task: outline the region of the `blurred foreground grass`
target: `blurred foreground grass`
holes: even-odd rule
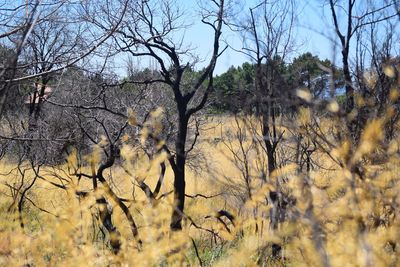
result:
[[[268,179],[262,178],[263,162],[253,143],[251,132],[243,120],[225,116],[208,117],[195,152],[197,162],[188,168],[186,216],[183,232],[170,232],[169,226],[172,203],[172,174],[168,166],[162,191],[163,197],[151,203],[137,185],[139,181],[144,181],[153,189],[157,181],[159,161],[163,161],[163,155],[151,162],[127,143],[122,147],[120,163],[106,171],[108,183],[119,197],[127,200],[127,204],[138,225],[140,243],[132,237],[126,218],[113,201],[113,223],[118,228],[122,245],[121,251],[116,255],[110,250],[109,243],[114,237],[108,235],[99,222],[99,207],[96,203],[96,197],[106,194],[100,184],[97,192],[91,192],[91,180],[84,178],[78,180],[71,172],[77,165],[78,159],[73,152],[64,166],[42,167],[40,176],[25,197],[22,219],[25,227],[21,229],[16,195],[29,185],[36,176],[28,164],[22,165],[24,175],[12,164],[4,160],[0,162],[1,178],[0,265],[5,266],[97,266],[180,266],[184,265],[227,266],[398,266],[400,231],[399,139],[394,139],[388,144],[384,143],[383,121],[376,120],[367,125],[359,144],[353,148],[345,141],[327,153],[323,151],[317,151],[311,155],[315,168],[306,171],[287,159]],[[271,206],[265,196],[273,189],[278,179],[282,187],[282,193],[295,199],[288,207],[285,221],[274,231],[268,226]],[[293,135],[286,131],[280,155],[290,158]],[[282,244],[282,257],[277,259],[271,256],[271,244]],[[234,222],[216,216],[220,210],[228,211],[236,217]],[[243,173],[244,154],[249,172],[250,181],[247,185]],[[301,114],[298,120],[300,126],[312,123]],[[320,123],[328,131],[334,122],[327,120]],[[95,149],[91,158],[99,164],[101,157]],[[55,187],[52,183],[68,185],[67,190]],[[244,137],[239,141],[237,137],[238,127],[242,130]],[[82,166],[80,172],[90,173],[90,166]],[[76,191],[89,192],[83,197],[77,197]],[[384,158],[378,164],[374,157]],[[129,168],[135,177],[126,173]],[[22,185],[20,190],[12,190]]]

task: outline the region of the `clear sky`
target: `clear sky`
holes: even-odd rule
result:
[[[305,52],[310,52],[318,56],[322,59],[328,59],[340,66],[340,50],[337,45],[337,37],[334,31],[330,10],[326,0],[294,0],[297,14],[296,25],[294,29],[295,41],[295,51],[288,56],[289,60]],[[186,21],[191,21],[192,25],[183,32],[179,32],[175,37],[179,40],[184,33],[185,44],[190,44],[193,49],[193,53],[199,56],[199,58],[205,60],[197,65],[197,68],[204,67],[212,51],[213,33],[210,27],[201,22],[199,12],[199,1],[205,2],[209,0],[175,0],[184,14]],[[222,56],[218,60],[215,73],[220,74],[224,72],[231,66],[238,66],[250,59],[243,54],[228,48]],[[223,32],[223,39],[237,49],[242,49],[242,38],[237,33],[230,31],[228,27],[224,27]],[[248,8],[254,6],[260,1],[254,0],[232,0],[240,3],[244,6],[236,16],[244,16],[250,12]],[[150,60],[141,60],[141,67],[151,67]],[[386,0],[371,0],[375,4],[380,5]],[[367,0],[361,0],[357,3],[363,5],[367,4]],[[338,11],[339,20],[344,15],[342,11]],[[124,68],[122,64],[115,64],[120,68],[119,73]],[[226,45],[222,42],[221,48]]]
[[[310,52],[318,56],[322,59],[329,59],[337,65],[341,65],[340,54],[340,50],[337,37],[333,27],[333,23],[330,10],[327,1],[321,0],[294,0],[297,17],[296,26],[294,30],[296,47],[296,51],[289,55],[289,60],[304,52]],[[197,20],[194,23],[193,27],[186,32],[186,39],[197,47],[197,52],[203,57],[211,53],[212,43],[212,33],[209,28]],[[251,61],[246,56],[229,48],[221,57],[217,64],[215,73],[218,74],[225,72],[230,66],[237,66],[246,61]],[[237,34],[232,32],[225,26],[223,35],[224,39],[237,49],[242,48],[241,39]],[[182,8],[186,9],[188,14],[193,18],[197,18],[196,13],[198,10],[198,0],[177,0],[178,3],[182,3]],[[241,2],[243,6],[242,10],[238,16],[249,14],[248,8],[256,5],[261,1],[253,0],[233,0],[237,2]],[[365,8],[365,5],[370,5],[383,6],[388,0],[360,0],[357,7]],[[345,15],[343,10],[338,9],[338,17],[340,21],[346,21],[343,17]],[[400,28],[399,23],[396,24],[398,30]],[[354,45],[350,47],[354,50]],[[398,22],[398,18],[394,18]]]
[[[320,3],[324,1],[296,1],[298,15],[297,27],[294,29],[296,37],[295,39],[297,51],[291,54],[292,58],[301,53],[309,51],[323,59],[327,58],[332,60],[332,51],[333,43],[326,37],[334,36],[332,31],[329,27],[330,19],[330,14],[324,14],[326,10]],[[196,51],[204,58],[211,53],[212,45],[212,33],[209,27],[198,22],[194,22],[193,26],[186,32],[186,39],[195,47],[197,47]],[[218,61],[215,73],[220,74],[227,70],[231,66],[237,66],[250,59],[244,55],[231,49],[227,49]],[[225,26],[223,38],[238,50],[242,47],[242,41],[239,35],[231,31]],[[183,6],[189,13],[193,13],[193,18],[196,18],[196,13],[198,9],[198,5],[196,0],[185,0]],[[243,13],[248,11],[249,6],[256,1],[251,0],[246,3],[247,6],[243,8]]]
[[[310,52],[318,56],[322,59],[329,59],[340,66],[340,51],[334,44],[338,41],[333,29],[333,24],[329,8],[326,0],[294,0],[296,11],[298,15],[294,32],[295,35],[296,51],[289,55],[289,60],[305,52]],[[175,2],[184,14],[185,22],[190,22],[193,24],[185,30],[176,34],[177,41],[184,34],[185,44],[191,44],[194,53],[204,60],[197,65],[197,69],[203,67],[209,58],[212,51],[213,33],[210,27],[202,23],[199,13],[199,2],[206,3],[210,3],[210,0],[170,0]],[[249,60],[245,55],[228,48],[223,55],[218,60],[215,73],[220,74],[224,72],[231,66],[237,66]],[[228,27],[224,27],[222,39],[237,49],[241,49],[243,47],[241,37],[236,33],[231,31]],[[238,17],[249,15],[249,7],[253,7],[262,0],[226,0],[226,2],[233,1],[242,5],[242,7],[236,15]],[[112,67],[116,73],[122,76],[126,74],[126,55],[118,55],[114,60],[114,65]],[[382,6],[384,2],[390,0],[360,0],[356,2],[363,7],[370,4]],[[136,59],[133,61],[138,62],[138,68],[155,66],[147,57],[143,59]],[[5,0],[4,5],[21,3],[26,0]],[[343,15],[343,11],[339,13],[339,18]],[[221,42],[221,49],[226,45]],[[153,0],[153,3],[158,3],[157,0]],[[102,61],[98,64],[102,67]],[[286,1],[284,0],[272,0],[275,1]]]

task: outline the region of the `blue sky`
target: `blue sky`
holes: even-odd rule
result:
[[[337,41],[337,37],[334,31],[330,10],[326,0],[294,0],[296,5],[296,11],[298,15],[294,31],[295,37],[296,50],[287,57],[289,61],[295,57],[305,52],[310,52],[318,56],[322,59],[329,59],[337,65],[341,66],[340,50],[338,46],[334,46]],[[184,14],[184,23],[191,22],[191,26],[184,31],[176,33],[174,37],[179,41],[184,34],[185,45],[190,45],[194,49],[191,51],[204,61],[197,64],[197,69],[205,66],[209,58],[212,51],[213,33],[210,27],[202,23],[200,19],[198,1],[206,2],[208,0],[175,0]],[[251,60],[244,55],[231,49],[227,49],[224,54],[220,57],[217,63],[215,74],[220,74],[224,72],[231,66],[238,66],[245,62]],[[242,41],[239,35],[231,31],[226,26],[223,30],[223,40],[226,40],[231,45],[238,49],[242,48]],[[253,6],[260,1],[254,0],[232,0],[245,5],[237,16],[244,16],[248,12],[248,8]],[[136,61],[140,64],[139,68],[148,67],[152,66],[149,59],[145,59]],[[116,65],[119,73],[125,72],[125,65],[119,61]],[[384,0],[372,0],[374,4],[381,5]],[[359,0],[360,5],[366,5],[368,0]],[[343,12],[338,12],[339,20],[344,15]],[[226,45],[221,44],[221,48]],[[352,50],[355,47],[351,46]]]
[[[291,54],[289,58],[292,58],[303,52],[309,51],[317,55],[321,58],[333,59],[332,52],[333,43],[325,35],[330,36],[334,35],[329,26],[330,20],[330,14],[323,14],[324,9],[320,3],[323,1],[297,1],[298,4],[297,8],[299,13],[298,22],[299,25],[294,29],[296,35],[297,51]],[[195,47],[197,47],[196,51],[204,58],[211,53],[212,43],[212,33],[208,26],[198,22],[194,22],[194,25],[186,33],[186,39]],[[231,49],[227,49],[218,62],[216,68],[216,74],[220,74],[227,70],[231,66],[237,66],[250,59],[244,55]],[[237,49],[241,49],[241,39],[237,34],[232,32],[228,28],[224,28],[224,39]],[[195,19],[198,8],[197,0],[187,0],[183,6],[189,13],[193,13]],[[245,7],[244,11],[249,10]],[[246,1],[249,2],[257,2],[255,1]]]
[[[294,0],[296,5],[296,9],[298,16],[294,30],[296,47],[296,51],[289,55],[289,60],[305,52],[310,52],[318,56],[322,59],[329,59],[340,66],[340,50],[334,45],[337,38],[333,30],[332,21],[330,11],[326,0]],[[190,44],[193,49],[193,53],[199,56],[199,58],[205,60],[197,65],[197,69],[205,66],[212,50],[213,34],[209,26],[205,25],[200,21],[199,8],[198,2],[209,3],[208,0],[174,0],[184,14],[185,22],[189,21],[193,24],[183,32],[179,32],[173,37],[178,40],[185,34],[185,45]],[[224,54],[220,57],[216,67],[215,73],[220,74],[224,72],[231,66],[237,66],[245,62],[251,60],[244,55],[231,49],[227,49]],[[238,33],[231,32],[226,26],[223,30],[223,39],[237,49],[242,49],[242,41]],[[118,55],[114,60],[114,71],[120,75],[125,75],[126,71],[126,55]],[[249,13],[248,8],[256,5],[261,0],[226,0],[227,2],[232,1],[239,2],[244,6],[237,16],[243,16]],[[359,0],[357,3],[363,7],[371,3],[374,5],[382,5],[385,0]],[[150,67],[153,65],[148,58],[133,60],[138,63],[138,68]],[[15,4],[24,2],[26,0],[15,0],[15,2],[6,2],[2,5],[11,3]],[[222,43],[220,48],[224,47],[224,43]],[[152,2],[158,4],[156,0]],[[102,65],[101,61],[98,65]],[[344,14],[339,14],[339,17]]]
[[[294,0],[298,16],[294,30],[296,47],[296,51],[289,55],[289,60],[305,52],[310,52],[318,56],[322,59],[329,59],[337,65],[341,66],[340,48],[337,44],[338,40],[333,28],[333,24],[330,10],[327,1],[321,0]],[[193,26],[186,34],[186,39],[199,49],[196,50],[202,58],[211,53],[212,33],[208,27],[196,21]],[[219,74],[225,71],[231,66],[237,66],[250,59],[238,52],[228,49],[221,57],[218,62],[214,73]],[[196,11],[198,8],[197,0],[177,0],[188,13],[192,18],[197,18]],[[236,34],[229,31],[226,27],[224,30],[224,37],[230,44],[238,49],[241,49],[241,38]],[[377,6],[381,6],[385,5],[384,0],[359,0],[355,8],[355,12],[358,7],[364,10],[367,4],[372,9],[372,5]],[[243,12],[238,15],[244,15],[248,12],[248,8],[253,6],[260,1],[254,0],[235,0],[244,4]],[[342,10],[337,9],[339,22],[346,22],[344,15],[346,16]],[[397,21],[397,28],[400,29],[398,17],[393,19]],[[352,51],[354,52],[354,45],[350,45]],[[400,52],[396,50],[396,54]]]

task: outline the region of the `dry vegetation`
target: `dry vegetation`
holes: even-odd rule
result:
[[[131,266],[180,265],[249,266],[256,265],[320,266],[329,264],[333,266],[397,266],[399,257],[397,245],[400,236],[399,207],[399,154],[400,144],[398,138],[385,145],[383,128],[385,117],[370,122],[364,131],[359,145],[352,150],[346,141],[327,152],[319,150],[312,154],[314,166],[309,172],[302,171],[297,164],[289,163],[280,166],[267,181],[260,177],[260,158],[252,143],[252,129],[245,128],[253,118],[237,118],[222,116],[207,118],[198,147],[205,161],[200,171],[189,171],[187,178],[187,202],[183,232],[170,232],[169,227],[172,204],[172,173],[167,172],[161,198],[150,202],[136,184],[143,179],[151,188],[155,187],[159,164],[167,155],[161,154],[150,162],[128,144],[129,136],[124,137],[126,143],[121,150],[121,163],[107,171],[107,179],[114,192],[118,193],[119,197],[129,199],[127,203],[138,225],[139,235],[136,240],[132,238],[127,220],[114,202],[113,221],[119,232],[123,249],[115,256],[108,244],[116,237],[108,235],[98,223],[99,217],[97,210],[103,208],[96,205],[96,195],[107,194],[107,189],[100,186],[95,192],[77,197],[76,192],[90,189],[92,181],[82,178],[79,182],[72,173],[80,164],[81,172],[90,170],[89,162],[96,165],[101,159],[101,153],[94,146],[92,154],[83,159],[78,159],[76,153],[71,153],[66,164],[60,166],[44,167],[37,176],[31,166],[22,165],[19,169],[3,160],[1,164],[1,204],[2,214],[0,238],[1,266],[21,266],[28,263],[38,266],[86,266],[127,265]],[[282,191],[296,200],[287,209],[287,219],[274,231],[270,228],[268,219],[271,207],[265,197],[269,191],[274,189],[276,179],[282,182]],[[21,184],[21,173],[26,184],[39,179],[26,196],[23,214],[18,213],[15,194],[21,194],[21,190],[10,189]],[[310,110],[302,110],[297,121],[299,129],[311,123]],[[273,242],[283,246],[282,258],[272,259],[270,250]],[[246,154],[250,177],[248,186],[243,175],[242,160]],[[290,135],[286,134],[283,154],[289,154],[293,142]],[[236,218],[231,221],[217,215],[220,210],[230,211]],[[322,119],[322,132],[335,124],[330,120]],[[50,183],[69,184],[68,190],[56,188]],[[239,140],[233,133],[239,133],[238,127],[246,137]],[[250,198],[245,198],[246,186],[250,187]],[[22,216],[25,228],[21,229],[18,216]],[[356,164],[362,171],[354,170]],[[376,163],[376,157],[383,158]]]
[[[224,0],[201,0],[182,9],[184,1],[166,0],[31,0],[14,0],[0,4],[0,266],[367,266],[400,266],[400,62],[399,3],[392,0],[329,0],[317,5],[314,1],[277,0],[238,1]],[[303,30],[313,8],[319,16],[327,17],[316,22],[332,43],[332,61],[302,51],[296,29]],[[216,76],[217,63],[227,49],[246,56],[250,61]],[[205,26],[204,33],[208,41],[208,53],[205,57],[187,34],[199,25]],[[118,73],[122,61],[126,61],[126,74]],[[229,41],[230,35],[243,40],[234,43]],[[145,60],[150,62],[147,68],[141,65]]]

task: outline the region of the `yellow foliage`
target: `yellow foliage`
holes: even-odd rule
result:
[[[384,72],[388,77],[393,78],[395,77],[395,68],[391,65],[386,65],[388,66],[384,66],[383,69]]]
[[[133,126],[137,124],[137,120],[136,117],[137,117],[136,113],[133,109],[129,108],[127,114],[128,112],[127,116],[128,114],[128,123]]]
[[[297,89],[296,92],[297,96],[302,99],[308,102],[311,102],[312,100],[312,96],[308,89],[306,88],[300,88],[302,89]]]
[[[311,112],[309,108],[303,108],[303,107],[299,109],[298,120],[300,123],[300,125],[306,125],[310,123],[311,121]]]
[[[331,113],[336,113],[338,112],[340,108],[338,103],[336,102],[338,101],[333,100],[331,101],[330,101],[327,107],[328,111],[333,112]]]
[[[399,140],[395,139],[388,144],[383,144],[385,119],[370,120],[362,133],[360,144],[353,144],[346,140],[325,151],[317,151],[311,158],[317,164],[315,168],[305,172],[298,164],[287,162],[266,177],[265,155],[254,147],[254,141],[261,128],[250,129],[249,125],[256,122],[257,118],[245,118],[238,120],[228,117],[212,117],[207,123],[209,130],[201,133],[197,144],[206,159],[204,170],[199,173],[187,168],[185,217],[182,231],[172,232],[169,227],[173,203],[173,175],[166,152],[157,153],[151,160],[125,137],[120,152],[122,162],[103,172],[110,187],[124,201],[138,226],[138,238],[133,237],[127,218],[116,201],[109,196],[107,189],[100,182],[96,191],[92,191],[92,179],[82,178],[78,183],[76,177],[64,170],[82,165],[80,172],[90,174],[94,166],[98,167],[103,160],[102,147],[108,144],[104,139],[81,163],[75,149],[70,153],[65,166],[44,166],[41,172],[42,176],[28,194],[22,214],[25,226],[22,230],[17,210],[8,211],[14,200],[8,185],[18,186],[21,182],[21,176],[11,163],[0,162],[1,173],[9,174],[0,176],[1,210],[4,215],[0,223],[0,266],[21,266],[28,263],[37,266],[199,266],[194,244],[204,264],[217,266],[323,266],[327,262],[332,266],[398,266],[400,256],[397,246],[400,239],[400,226],[398,207],[400,203]],[[286,196],[288,215],[275,230],[269,223],[276,204],[270,201],[270,192],[278,192]],[[144,182],[153,190],[157,184],[161,162],[167,162],[167,169],[161,191],[156,201],[150,201],[138,184]],[[143,145],[150,134],[161,133],[160,122],[163,110],[152,112],[148,124],[142,130],[141,136]],[[118,232],[108,233],[101,222],[100,211],[113,208],[112,221]],[[363,159],[378,150],[382,150],[389,159],[377,166]],[[298,115],[300,126],[311,124],[312,115],[309,109],[301,108]],[[274,259],[271,255],[272,244],[281,245],[283,258]],[[241,144],[234,135],[237,127],[242,127],[244,137]],[[234,222],[218,214],[222,210],[230,211],[235,217]],[[121,241],[121,251],[115,255],[109,245]],[[27,171],[24,186],[35,177],[34,171]],[[102,206],[95,202],[101,197],[108,198],[109,206]],[[244,174],[244,153],[248,161],[248,182]],[[327,120],[320,123],[324,130],[336,122]],[[54,187],[51,183],[68,185],[69,190]],[[291,146],[293,141],[288,133],[286,146]],[[362,173],[352,167],[362,163]],[[77,196],[76,191],[87,192],[86,196]],[[284,157],[289,149],[281,151]],[[161,140],[157,148],[165,145]],[[336,106],[330,110],[336,112]]]

